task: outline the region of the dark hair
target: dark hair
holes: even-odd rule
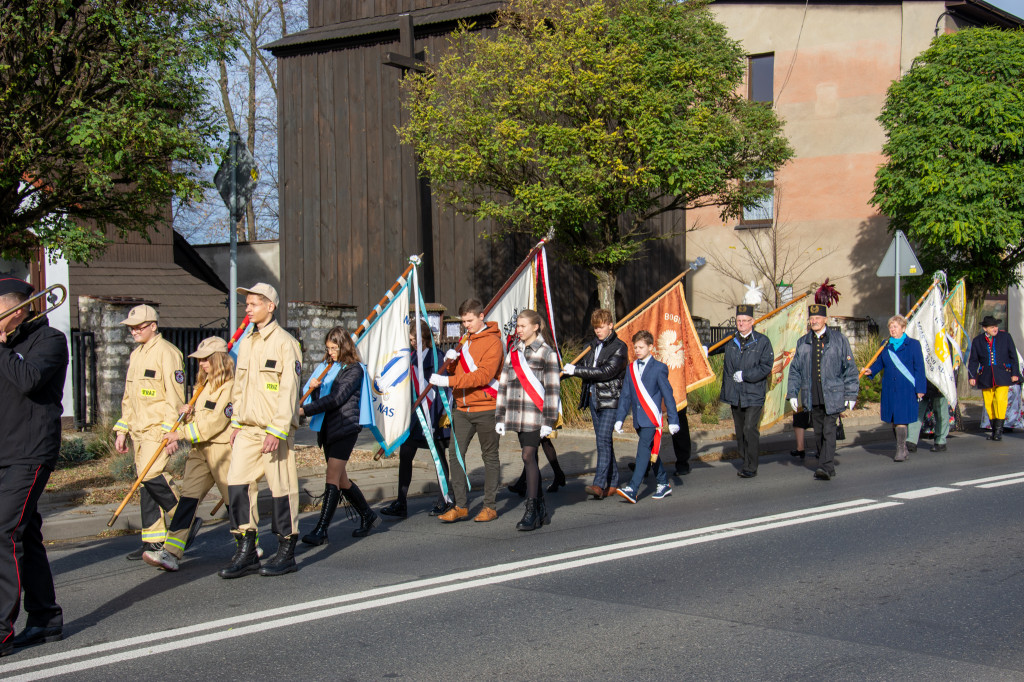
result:
[[[648,345],[654,346],[654,340],[653,336],[650,331],[646,330],[641,330],[632,335],[632,342],[635,343],[642,340]]]
[[[430,339],[432,339],[432,331],[427,320],[420,318],[419,321],[421,339],[428,340],[427,348],[430,346]],[[411,320],[409,326],[409,332],[410,338],[415,339],[416,337],[416,320]]]
[[[336,326],[327,333],[324,343],[335,343],[339,348],[339,356],[338,361],[344,365],[354,364],[360,362],[360,355],[350,335],[345,329],[340,326]],[[329,354],[325,354],[325,359],[329,359]]]
[[[484,311],[484,305],[477,299],[470,298],[461,303],[458,310],[458,314],[460,317],[464,315],[470,314],[478,316],[482,315]]]

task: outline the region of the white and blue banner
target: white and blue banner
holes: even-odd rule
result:
[[[358,339],[356,345],[366,366],[368,383],[371,389],[373,420],[368,426],[386,455],[390,456],[408,438],[412,411],[412,385],[410,373],[409,320],[409,281],[403,281],[401,287]]]

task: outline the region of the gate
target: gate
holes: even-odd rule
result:
[[[82,331],[72,330],[71,335],[71,347],[72,359],[71,363],[75,428],[81,430],[95,425],[97,421],[97,380],[95,342],[94,333],[90,331]]]

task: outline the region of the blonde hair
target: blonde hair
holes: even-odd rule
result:
[[[897,314],[890,317],[887,323],[887,327],[894,322],[898,323],[904,330],[909,326],[909,321],[904,316]]]
[[[215,352],[206,358],[210,363],[211,369],[209,376],[200,368],[197,373],[196,384],[206,386],[211,389],[216,389],[228,381],[233,379],[234,371],[234,362],[229,354],[224,352]]]

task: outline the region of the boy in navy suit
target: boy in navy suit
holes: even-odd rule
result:
[[[679,431],[676,403],[668,377],[668,367],[654,358],[651,354],[654,348],[654,338],[648,330],[641,330],[632,336],[633,347],[636,358],[628,367],[619,401],[614,428],[616,432],[622,433],[622,423],[631,409],[634,426],[639,436],[635,470],[628,486],[618,489],[617,493],[631,503],[636,504],[638,488],[644,477],[649,459],[653,459],[652,468],[656,476],[657,486],[653,499],[662,499],[671,494],[667,474],[658,456],[662,434],[662,404],[664,403],[670,424],[669,431],[673,435]]]

